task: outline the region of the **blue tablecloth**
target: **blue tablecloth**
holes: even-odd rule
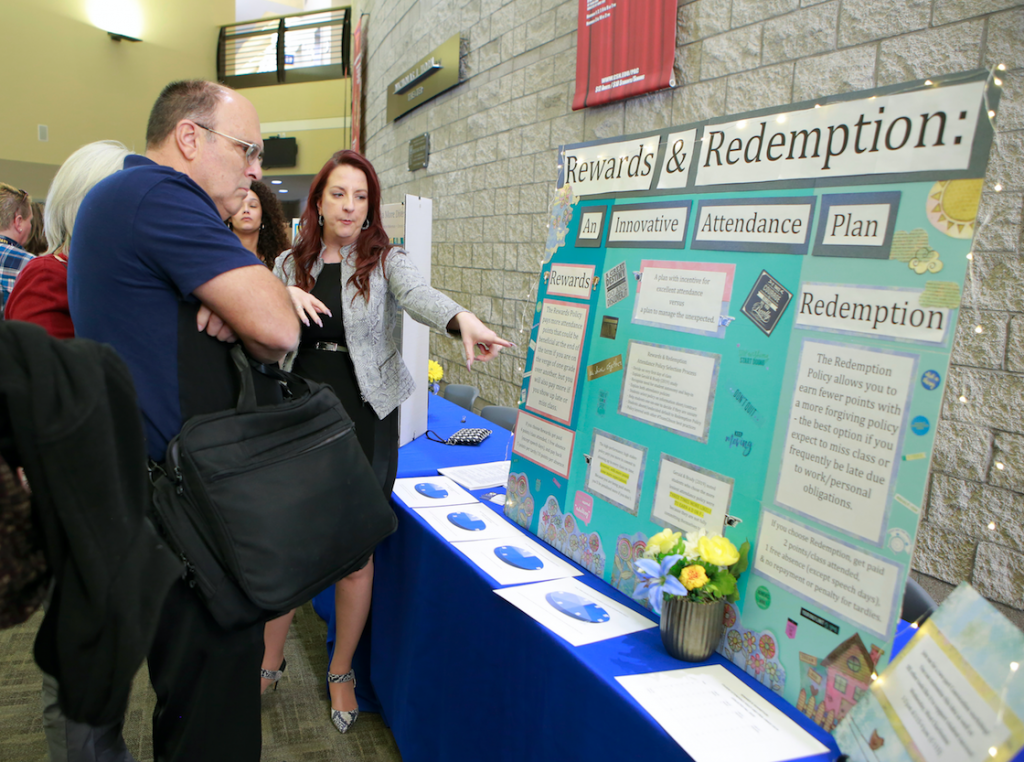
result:
[[[395,500],[400,529],[376,549],[372,624],[355,661],[362,710],[384,712],[405,762],[477,762],[481,760],[578,760],[620,762],[642,758],[663,762],[686,761],[692,759],[615,680],[615,676],[678,669],[686,665],[666,655],[657,628],[575,648],[492,592],[497,585],[413,512]],[[445,437],[462,426],[489,427],[496,432],[479,447],[448,447],[421,438],[400,449],[399,477],[433,475],[440,466],[505,459],[509,438],[502,430],[438,397],[430,398],[429,427]],[[749,681],[754,689],[829,748],[829,752],[809,759],[834,760],[839,752],[831,736],[762,685]],[[644,609],[586,571],[580,581],[648,616]],[[333,592],[327,590],[314,605],[325,619],[333,614]],[[709,662],[721,664],[745,680],[745,675],[716,653]]]

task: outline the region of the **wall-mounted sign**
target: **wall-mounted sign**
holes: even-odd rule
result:
[[[578,0],[578,20],[575,93],[572,108],[576,110],[608,103],[674,86],[673,69],[677,12],[677,0]]]
[[[387,95],[387,119],[390,123],[399,117],[459,83],[460,34],[456,34],[415,64],[389,85]]]
[[[408,165],[409,171],[414,171],[428,167],[429,161],[429,133],[424,133],[411,139],[409,143],[409,150]]]

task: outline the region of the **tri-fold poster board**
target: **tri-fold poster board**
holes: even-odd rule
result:
[[[849,712],[890,657],[944,396],[953,405],[965,391],[947,388],[949,358],[964,299],[972,239],[993,132],[989,115],[999,95],[985,71],[773,108],[634,136],[563,146],[523,384],[505,514],[628,595],[636,588],[634,562],[659,530],[722,532],[736,544],[751,543],[751,569],[741,578],[741,599],[728,607],[721,653],[830,731]]]

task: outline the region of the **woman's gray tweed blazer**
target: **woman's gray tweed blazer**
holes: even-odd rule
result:
[[[357,288],[348,281],[354,272],[355,246],[346,246],[341,249],[341,289],[346,342],[354,367],[362,398],[370,404],[381,420],[412,394],[415,384],[394,342],[393,331],[403,308],[416,321],[446,333],[448,322],[464,308],[428,284],[401,247],[393,247],[386,258],[383,272],[379,265],[370,275],[369,301],[357,295]],[[294,266],[290,250],[279,255],[275,262],[274,272],[288,287],[296,284]],[[319,258],[313,263],[311,274],[315,281],[323,269],[323,247]],[[296,353],[289,353],[282,365],[290,370]]]

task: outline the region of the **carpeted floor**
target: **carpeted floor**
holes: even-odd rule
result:
[[[400,762],[401,758],[391,733],[377,714],[362,714],[346,735],[339,734],[331,724],[324,677],[328,665],[324,643],[326,626],[308,604],[297,611],[286,646],[287,669],[276,691],[267,692],[262,701],[263,744],[262,762],[322,762],[342,760],[346,762]],[[0,762],[45,762],[47,755],[40,714],[40,673],[32,658],[32,645],[43,614],[39,612],[24,625],[0,631]],[[136,678],[127,713],[124,734],[129,749],[139,762],[153,762],[149,725],[155,699],[144,664]]]

